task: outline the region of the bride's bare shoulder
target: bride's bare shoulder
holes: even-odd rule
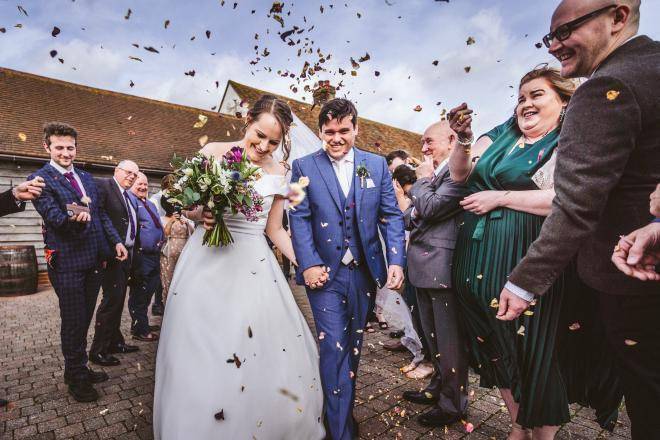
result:
[[[208,157],[212,156],[219,157],[223,156],[226,152],[230,150],[232,146],[236,145],[236,142],[209,142],[199,151],[203,154]]]

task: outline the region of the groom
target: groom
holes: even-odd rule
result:
[[[323,149],[294,161],[292,179],[295,183],[302,175],[310,179],[305,200],[290,212],[292,239],[298,265],[297,284],[305,283],[316,324],[320,347],[320,369],[324,392],[327,425],[334,440],[348,440],[357,437],[357,423],[352,416],[356,377],[362,344],[362,338],[368,312],[374,305],[377,287],[400,288],[404,280],[403,269],[405,262],[404,225],[402,214],[397,206],[390,175],[384,158],[358,149],[354,145],[358,132],[357,110],[351,102],[345,99],[333,99],[323,106],[319,115],[319,135],[325,145]],[[386,271],[379,235],[379,228],[387,246],[387,259],[390,265]]]

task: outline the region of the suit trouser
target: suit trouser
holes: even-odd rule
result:
[[[660,376],[660,306],[660,295],[635,296],[615,295],[599,292],[599,308],[607,339],[615,355],[615,360],[622,383],[626,407],[631,423],[632,440],[660,440]]]
[[[85,271],[59,272],[49,269],[48,273],[50,281],[58,297],[61,320],[61,340],[62,350],[65,362],[65,376],[72,379],[87,379],[87,355],[86,351],[88,330],[94,313],[103,271],[99,267]]]
[[[355,428],[352,413],[355,396],[355,384],[362,345],[364,329],[368,312],[374,306],[376,287],[366,265],[355,267],[341,264],[333,278],[321,289],[316,290],[306,289],[314,316],[320,347],[320,371],[324,393],[325,415],[330,434],[334,440],[348,440],[354,438]]]
[[[113,259],[109,260],[103,273],[102,290],[103,298],[96,312],[95,333],[92,345],[90,349],[90,354],[107,354],[110,348],[125,343],[124,338],[120,330],[121,319],[125,301],[127,285],[130,273],[130,269],[132,262],[132,258],[130,255],[126,260],[120,261]]]
[[[160,253],[140,253],[135,259],[134,277],[131,282],[128,304],[129,312],[132,319],[131,328],[132,334],[143,335],[149,334],[150,330],[148,316],[148,307],[151,301],[152,296],[156,291],[160,285]]]
[[[417,300],[416,289],[413,284],[409,280],[408,275],[406,270],[406,279],[404,283],[403,298],[411,313],[412,323],[414,329],[420,337],[420,341],[424,352],[424,360],[430,360],[430,349],[427,340],[423,336],[423,329],[421,323],[418,301]]]
[[[437,405],[444,413],[452,415],[464,415],[467,409],[468,399],[467,393],[468,379],[468,361],[467,344],[458,322],[458,305],[455,291],[451,289],[433,289],[417,288],[417,298],[423,333],[430,350],[429,354],[436,370],[435,376],[426,390],[438,398]]]

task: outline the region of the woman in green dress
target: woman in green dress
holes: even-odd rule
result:
[[[590,339],[596,332],[597,321],[588,318],[588,313],[595,309],[588,291],[578,280],[574,269],[568,269],[553,286],[548,294],[538,299],[517,321],[505,322],[495,319],[499,294],[510,272],[523,257],[540,232],[545,216],[549,215],[554,194],[552,179],[554,156],[564,112],[576,87],[572,81],[561,77],[556,69],[541,67],[526,74],[521,81],[515,115],[506,122],[485,134],[472,146],[471,111],[465,103],[450,112],[450,123],[459,136],[459,145],[452,151],[449,164],[452,180],[467,181],[471,194],[461,202],[466,212],[459,234],[454,257],[454,281],[461,308],[461,317],[470,344],[471,366],[481,375],[481,386],[499,388],[511,416],[512,429],[508,439],[552,439],[561,425],[570,421],[568,403],[577,402],[597,408],[598,419],[603,427],[613,428],[621,396],[616,381],[603,383],[602,379],[609,376],[608,362],[597,345],[590,345]]]

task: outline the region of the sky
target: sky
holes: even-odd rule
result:
[[[479,134],[506,120],[513,113],[520,76],[540,63],[558,64],[544,49],[535,46],[548,31],[550,18],[558,0],[311,0],[282,1],[282,13],[271,12],[273,0],[0,0],[0,66],[99,88],[211,110],[219,104],[228,79],[307,102],[312,101],[311,93],[303,89],[319,80],[330,80],[333,85],[343,84],[336,96],[347,97],[356,103],[360,116],[420,133],[439,118],[443,109],[449,109],[465,101],[475,110],[474,131]],[[660,13],[660,0],[643,0],[640,32],[660,40]],[[325,69],[302,81],[299,77],[305,62],[317,63]],[[284,40],[278,35],[295,27],[300,29]],[[351,57],[360,65],[353,68]],[[53,36],[55,26],[61,31]]]

